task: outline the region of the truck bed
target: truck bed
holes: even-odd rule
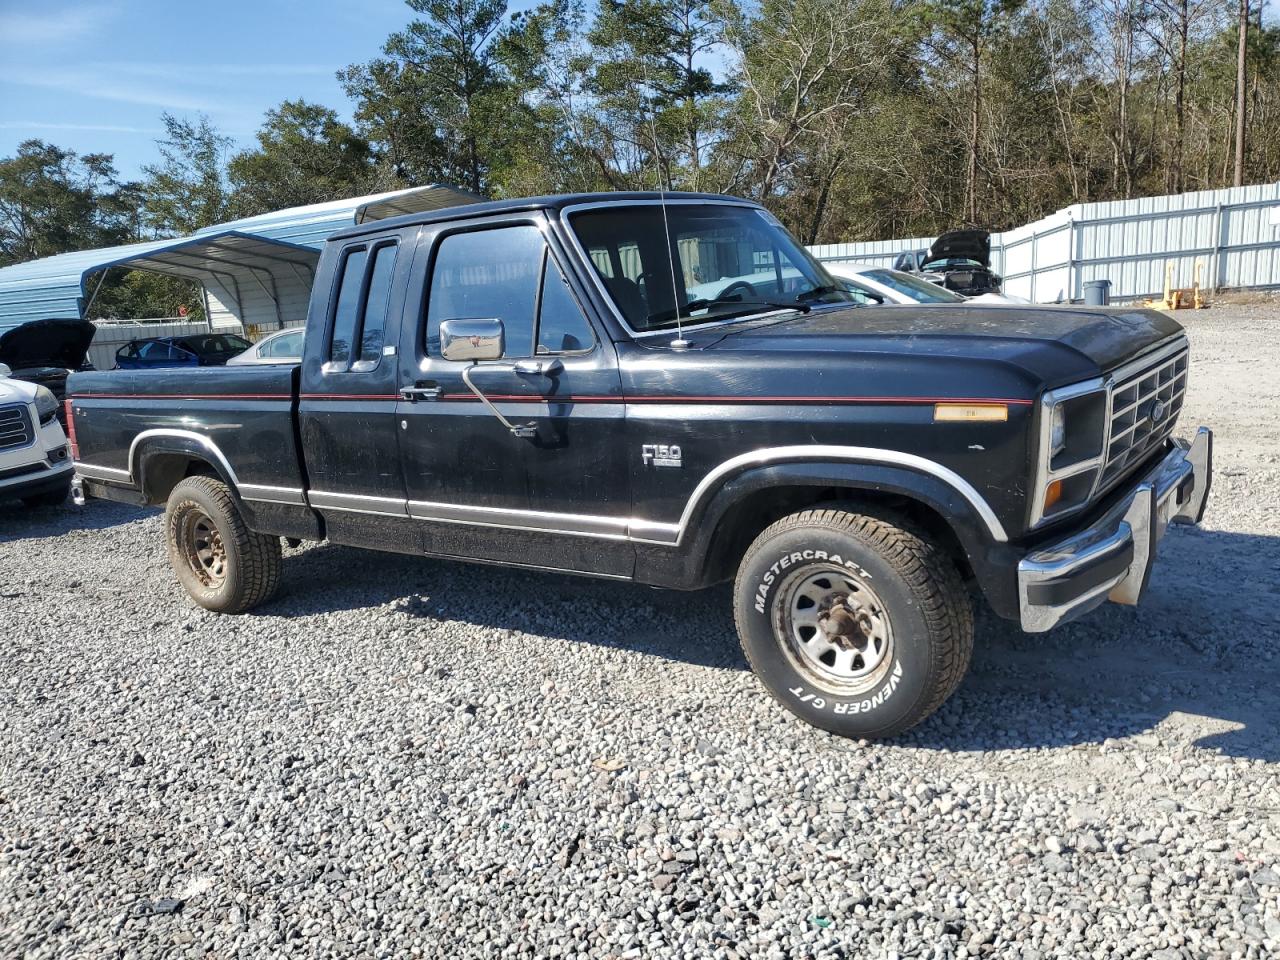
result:
[[[296,429],[298,367],[294,365],[248,365],[244,366],[74,373],[68,382],[80,476],[124,487],[135,486],[142,459],[176,449],[203,449],[233,487],[300,490],[305,486]]]

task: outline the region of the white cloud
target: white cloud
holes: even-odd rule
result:
[[[226,77],[287,76],[305,76],[332,75],[337,71],[334,66],[251,63],[240,64],[230,63],[200,63],[196,69],[199,74]],[[126,62],[103,62],[87,64],[88,68],[116,71],[140,77],[159,78],[191,78],[194,67],[189,63]]]
[[[41,129],[46,130],[125,133],[135,134],[156,135],[164,133],[163,129],[122,125],[69,123],[38,121],[0,121],[0,129],[7,130],[32,130]]]
[[[46,9],[39,12],[23,12],[15,10],[0,11],[0,45],[27,48],[54,45],[69,42],[97,32],[117,16],[119,9],[116,4],[86,3],[55,10]]]
[[[181,111],[214,112],[224,110],[228,105],[218,95],[179,90],[177,84],[159,85],[114,74],[110,71],[81,68],[50,68],[37,71],[25,70],[0,70],[0,81],[19,85],[50,89],[83,96]]]

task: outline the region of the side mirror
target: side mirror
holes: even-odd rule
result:
[[[4,363],[0,363],[0,378],[7,378],[12,375],[12,371],[10,367]]]
[[[441,352],[444,359],[452,361],[476,361],[501,359],[505,351],[505,334],[502,320],[497,318],[478,319],[451,319],[442,321],[440,327]]]

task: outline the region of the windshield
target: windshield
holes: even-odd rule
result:
[[[896,291],[919,303],[947,303],[964,302],[965,298],[930,282],[900,271],[884,269],[876,269],[863,272],[866,278]]]
[[[636,333],[672,328],[680,322],[699,323],[747,316],[775,309],[794,307],[805,309],[816,303],[854,302],[852,297],[786,231],[774,217],[758,209],[724,204],[668,203],[665,215],[661,205],[618,204],[571,215],[570,224],[627,325]]]

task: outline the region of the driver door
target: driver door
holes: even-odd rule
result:
[[[599,334],[580,305],[585,299],[572,283],[540,217],[523,214],[444,229],[423,241],[427,280],[418,335],[401,347],[401,401],[396,405],[409,514],[420,522],[425,552],[625,577],[631,575],[634,555],[625,532],[632,504],[621,429],[625,413],[613,344]],[[502,324],[504,344],[500,357],[477,362],[444,357],[440,330],[446,321],[496,321]]]

